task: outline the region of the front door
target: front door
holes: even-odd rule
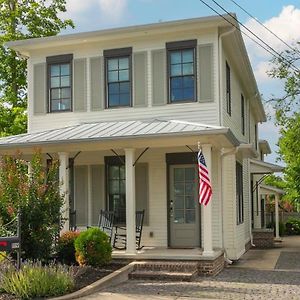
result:
[[[170,167],[169,204],[170,240],[170,247],[188,248],[193,247],[200,247],[200,221],[199,206],[197,197],[198,179],[196,165],[171,165]]]

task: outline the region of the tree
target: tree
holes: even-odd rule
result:
[[[63,29],[70,27],[74,27],[73,23],[70,19],[62,20],[58,17],[58,14],[66,11],[66,0],[0,0],[0,101],[0,136],[22,133],[26,131],[27,115],[26,117],[27,98],[26,75],[26,59],[19,57],[15,51],[6,47],[5,43],[9,41],[57,35]]]
[[[284,81],[284,93],[283,97],[270,100],[273,102],[276,113],[276,121],[280,128],[280,138],[278,144],[279,148],[280,160],[284,161],[286,165],[284,172],[285,189],[286,193],[285,198],[291,200],[295,203],[300,203],[300,112],[300,68],[299,63],[300,59],[299,42],[293,50],[287,50],[280,55],[282,56],[273,59],[274,67],[270,74],[273,78],[277,78]]]

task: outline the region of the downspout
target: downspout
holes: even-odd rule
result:
[[[219,118],[220,126],[223,126],[223,103],[224,99],[223,82],[222,73],[223,75],[223,64],[222,57],[223,59],[222,50],[223,50],[222,45],[222,38],[235,32],[236,28],[232,27],[229,31],[219,34],[218,41],[218,61],[219,59],[218,68],[218,86],[219,114]],[[226,154],[222,151],[223,149],[221,151],[221,161],[220,159],[221,165],[221,174],[220,178],[221,194],[220,192],[221,198],[221,207],[222,229],[222,244],[224,251],[224,256],[225,260],[228,264],[232,264],[233,262],[229,259],[227,254],[226,251],[224,243],[224,217],[223,211],[224,213],[223,203],[224,201],[222,189],[223,187],[223,182],[222,177],[223,171],[222,167],[223,163],[223,156]],[[237,151],[237,148],[233,150]]]

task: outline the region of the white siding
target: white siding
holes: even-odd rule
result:
[[[167,36],[162,35],[155,38],[142,39],[136,40],[120,40],[117,42],[101,42],[77,45],[60,48],[41,49],[32,52],[28,68],[29,72],[28,75],[29,103],[33,101],[33,82],[32,65],[38,63],[45,62],[47,56],[57,55],[62,54],[73,53],[74,59],[95,57],[104,55],[102,50],[132,46],[133,52],[148,51],[147,59],[148,69],[147,107],[141,108],[125,108],[107,109],[97,112],[90,112],[90,76],[87,76],[87,87],[88,111],[85,113],[76,112],[56,113],[47,114],[42,116],[33,115],[32,110],[32,104],[29,105],[29,118],[28,123],[29,132],[33,132],[48,129],[63,127],[85,122],[97,122],[113,120],[119,120],[155,118],[163,118],[185,120],[204,123],[210,125],[219,125],[219,105],[216,100],[218,96],[217,69],[218,48],[217,45],[217,30],[212,30],[205,32],[187,32],[183,34],[170,34]],[[215,98],[213,102],[205,103],[199,103],[169,104],[157,107],[152,107],[152,85],[151,55],[150,51],[158,49],[164,49],[166,42],[173,41],[187,40],[188,39],[198,39],[198,45],[212,43],[214,47],[214,68],[213,73],[215,92]],[[199,76],[199,68],[197,72]],[[197,69],[199,64],[197,62]]]

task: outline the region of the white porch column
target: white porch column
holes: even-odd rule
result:
[[[62,231],[68,231],[69,229],[69,171],[68,167],[69,161],[69,154],[66,152],[60,152],[59,154],[58,152],[59,160],[59,179],[61,184],[60,187],[60,191],[61,195],[63,195],[64,199],[64,203],[62,211],[62,215],[65,220],[65,222]]]
[[[214,254],[212,242],[212,199],[207,205],[202,207],[203,211],[203,223],[202,221],[203,229],[203,256],[211,256]],[[209,174],[210,178],[212,178],[212,146],[208,144],[204,144],[206,145],[202,145],[202,151],[205,158],[205,160]]]
[[[136,253],[136,216],[135,193],[135,167],[133,166],[135,159],[135,149],[129,148],[125,150],[125,165],[126,173],[125,171],[126,187],[126,244],[126,253],[131,254]]]
[[[279,205],[279,194],[276,193],[275,196],[275,239],[279,240],[280,239],[279,232],[279,207],[278,209]]]

